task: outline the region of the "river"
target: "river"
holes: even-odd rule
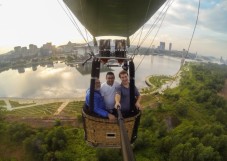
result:
[[[87,88],[89,87],[90,81],[90,66],[89,64],[83,67],[71,67],[66,65],[62,62],[57,62],[50,66],[40,66],[21,69],[12,69],[0,73],[0,97],[27,98],[68,98],[83,97]],[[176,74],[180,67],[180,59],[164,56],[147,56],[139,55],[134,58],[135,67],[137,68],[135,78],[136,82],[136,86],[140,89],[146,86],[145,82],[145,78],[150,75],[172,75]],[[107,70],[113,70],[116,76],[116,80],[119,81],[118,74],[122,67],[111,67],[111,69],[107,68],[103,68],[104,72],[100,72],[100,78],[101,82],[105,82],[105,75]],[[142,63],[139,62],[143,59]]]

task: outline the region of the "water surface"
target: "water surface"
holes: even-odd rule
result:
[[[52,65],[29,67],[31,68],[21,68],[12,70],[12,69],[0,73],[0,97],[6,97],[29,98],[68,98],[83,97],[87,88],[89,87],[90,81],[90,75],[89,73],[91,65],[89,64],[83,67],[72,67],[68,66],[63,63],[58,62]],[[180,66],[180,60],[169,57],[161,56],[136,56],[134,60],[135,66],[137,68],[135,77],[136,81],[136,86],[139,88],[146,87],[145,78],[150,75],[174,75],[179,70]],[[113,70],[116,76],[116,80],[119,81],[118,74],[122,67],[113,68],[107,70]],[[100,78],[101,82],[105,82],[106,67],[104,72],[100,73]],[[142,63],[139,62],[143,59]]]

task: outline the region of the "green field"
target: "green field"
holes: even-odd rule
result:
[[[0,100],[0,106],[5,106],[6,105],[4,101],[2,100]]]
[[[32,105],[36,103],[28,103],[20,104],[19,102],[15,101],[9,100],[10,105],[11,103],[12,108],[17,107],[29,105]]]
[[[159,88],[166,83],[168,82],[166,81],[170,81],[174,79],[173,78],[169,76],[159,75],[161,76],[151,76],[148,81],[150,81],[148,82],[152,85],[150,87],[144,88],[141,90],[141,93],[144,94],[149,94],[153,92]]]
[[[35,106],[26,108],[18,109],[12,110],[14,111],[10,111],[9,110],[8,115],[15,116],[26,117],[24,116],[34,117],[38,117],[53,116],[53,115],[62,103],[63,102],[55,102],[57,103],[52,103],[48,104]]]
[[[59,115],[62,116],[71,116],[75,117],[76,116],[81,115],[81,110],[84,104],[84,101],[75,101],[71,102],[63,109]]]

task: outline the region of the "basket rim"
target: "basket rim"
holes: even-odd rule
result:
[[[82,110],[82,117],[84,117],[86,119],[92,120],[98,122],[102,122],[111,124],[115,124],[119,122],[118,121],[117,119],[115,120],[110,120],[107,118],[105,118],[97,116],[93,116],[85,112],[83,108]],[[128,122],[133,121],[138,117],[141,115],[141,111],[139,109],[138,113],[137,113],[134,115],[130,117],[124,118],[124,122]]]

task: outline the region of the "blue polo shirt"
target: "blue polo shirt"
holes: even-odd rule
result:
[[[98,91],[94,91],[94,112],[100,116],[104,117],[108,117],[108,112],[104,109],[106,109],[105,106],[103,98],[100,92]],[[86,92],[86,105],[89,106],[90,102],[90,90],[89,88]]]
[[[121,97],[120,102],[121,106],[121,110],[124,114],[125,113],[130,111],[130,88],[128,88],[124,87],[122,84],[116,88],[116,93],[120,95]],[[140,93],[139,93],[137,88],[135,86],[135,95],[136,97],[140,95]]]

